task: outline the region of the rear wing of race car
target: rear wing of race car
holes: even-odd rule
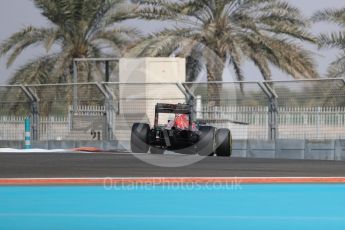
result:
[[[193,106],[188,104],[163,104],[159,103],[156,105],[155,112],[156,113],[166,113],[183,114],[192,114],[193,110]]]

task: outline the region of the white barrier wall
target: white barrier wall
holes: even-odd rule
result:
[[[131,59],[125,58],[120,60],[120,88],[120,102],[119,106],[121,114],[146,114],[152,124],[154,120],[154,108],[156,103],[184,103],[184,96],[175,83],[177,82],[181,83],[185,82],[186,76],[186,63],[184,58],[141,58]],[[167,83],[174,83],[172,84],[165,84]]]
[[[184,58],[121,58],[120,61],[120,74],[119,78],[121,83],[158,83],[181,82],[185,82],[186,76],[186,62]]]

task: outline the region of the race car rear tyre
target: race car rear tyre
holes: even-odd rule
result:
[[[147,124],[139,123],[135,123],[134,125],[133,123],[131,134],[131,149],[133,153],[147,153],[149,149],[149,140],[150,126]]]
[[[163,154],[165,151],[166,150],[158,147],[152,147],[151,145],[150,149],[150,153],[153,154]]]
[[[199,128],[200,134],[199,140],[197,144],[197,150],[199,155],[204,156],[210,156],[214,155],[214,144],[215,128],[211,126],[203,126]]]
[[[231,133],[229,129],[219,129],[216,131],[215,140],[215,145],[216,143],[215,150],[215,154],[218,156],[226,157],[230,157],[232,153],[232,138]]]

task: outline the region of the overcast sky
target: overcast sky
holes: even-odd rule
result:
[[[31,0],[0,0],[0,41],[5,39],[15,32],[29,25],[38,26],[44,26],[49,23],[41,16],[39,11],[34,6]],[[345,0],[287,0],[292,4],[300,8],[305,16],[311,16],[315,11],[326,8],[340,8],[345,7]],[[21,55],[10,69],[6,69],[4,57],[0,58],[0,83],[5,83],[8,78],[10,77],[14,70],[27,61],[45,51],[35,48],[37,49],[29,49]],[[312,49],[317,53],[315,57],[317,61],[319,70],[322,75],[325,73],[328,65],[334,59],[338,52],[335,50],[323,50],[319,51],[315,48],[307,46],[307,48]],[[337,27],[321,23],[316,25],[312,28],[312,33],[328,32],[335,29]],[[260,79],[261,78],[258,72],[250,65],[246,65],[245,75],[248,80]],[[147,23],[138,25],[139,28],[143,28],[147,31],[153,30],[155,25]],[[275,79],[281,79],[288,77],[277,70],[274,70],[273,74]]]

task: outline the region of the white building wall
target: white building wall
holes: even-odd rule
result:
[[[126,114],[137,113],[147,114],[152,125],[154,118],[154,108],[156,103],[180,103],[184,102],[184,95],[178,88],[175,83],[179,82],[181,83],[185,82],[186,76],[186,63],[184,58],[142,58],[132,59],[125,58],[120,60],[120,75],[119,79],[121,84],[120,87],[120,113]]]

